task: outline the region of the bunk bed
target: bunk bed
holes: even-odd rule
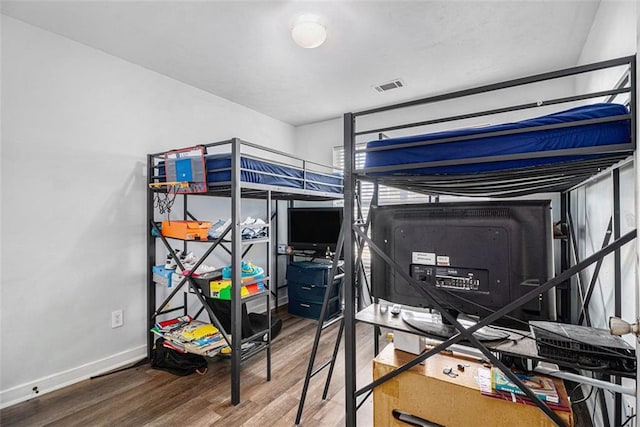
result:
[[[184,149],[151,154],[147,156],[147,179],[149,187],[147,195],[147,272],[147,308],[148,354],[151,358],[155,336],[150,332],[157,320],[177,311],[187,314],[187,295],[193,293],[203,307],[192,317],[196,318],[205,310],[231,349],[231,402],[235,405],[240,403],[240,365],[245,360],[266,350],[266,379],[271,380],[271,295],[278,287],[270,285],[277,281],[277,273],[272,277],[272,255],[275,251],[276,228],[272,225],[277,224],[277,201],[286,200],[330,201],[342,198],[342,177],[327,166],[305,160],[287,153],[235,138]],[[267,244],[264,274],[251,280],[266,285],[266,304],[268,323],[266,329],[246,338],[243,334],[243,304],[249,300],[241,295],[241,286],[232,286],[230,303],[231,327],[225,330],[193,273],[185,274],[183,278],[162,301],[158,301],[157,288],[152,271],[158,263],[156,247],[159,241],[181,270],[183,266],[169,238],[163,235],[160,226],[162,218],[157,205],[158,197],[174,200],[176,196],[183,197],[181,219],[194,221],[209,220],[213,218],[195,218],[190,211],[188,201],[192,197],[204,197],[209,196],[230,198],[231,204],[230,223],[219,236],[196,240],[183,240],[184,253],[189,245],[207,245],[201,259],[190,269],[195,270],[217,248],[223,249],[230,256],[231,282],[249,284],[242,276],[243,258],[254,245],[261,243]],[[262,200],[266,202],[267,237],[259,239],[242,239],[242,199]],[[187,158],[189,173],[196,182],[179,182],[183,165],[171,161],[178,152],[200,152],[199,156]],[[184,291],[183,304],[177,307],[168,305],[181,290]],[[250,351],[243,351],[243,342],[263,341]],[[203,164],[201,170],[190,170],[199,163]],[[264,342],[265,334],[269,338]]]
[[[358,260],[345,263],[345,353],[346,425],[355,425],[357,401],[379,385],[463,339],[476,348],[514,382],[518,383],[506,367],[486,346],[473,337],[472,332],[527,302],[538,294],[564,284],[575,274],[611,253],[615,253],[615,315],[620,317],[620,247],[636,238],[636,230],[620,236],[620,209],[619,168],[632,162],[636,146],[636,91],[635,56],[617,59],[561,70],[344,115],[345,193],[355,197],[345,197],[344,260]],[[355,375],[355,323],[358,319],[356,295],[361,295],[359,272],[353,267],[359,265],[358,253],[366,245],[398,272],[402,268],[367,236],[369,221],[354,221],[354,210],[361,201],[356,194],[361,181],[373,182],[375,188],[372,204],[376,204],[377,187],[382,185],[429,195],[449,195],[479,197],[511,197],[553,192],[560,193],[562,222],[568,222],[571,192],[579,186],[605,174],[613,177],[613,241],[585,260],[573,263],[569,249],[570,238],[561,242],[561,273],[526,296],[518,299],[466,329],[444,311],[440,311],[457,328],[458,334],[442,342],[391,373],[357,390]],[[388,124],[380,119],[386,112],[393,112],[392,117],[410,107],[431,106],[443,101],[456,100],[462,102],[477,94],[492,94],[505,89],[517,89],[554,79],[569,78],[611,69],[621,69],[627,72],[614,89],[521,103],[487,110],[398,124]],[[475,118],[485,119],[516,111],[530,114],[523,120],[460,130],[460,121]],[[564,424],[553,411],[519,384],[521,388],[556,425]],[[411,129],[443,124],[453,129],[406,135]],[[433,297],[414,280],[413,287],[428,299]],[[616,425],[620,425],[620,395],[616,395]],[[551,114],[536,114],[536,109],[542,106],[555,108]],[[365,155],[364,167],[356,167],[356,158]],[[387,138],[389,132],[404,131],[400,136]],[[385,126],[370,126],[379,119]],[[565,304],[569,293],[565,290]]]

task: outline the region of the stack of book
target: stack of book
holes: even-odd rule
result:
[[[551,378],[528,373],[518,373],[513,374],[542,401],[553,403],[559,403],[559,396],[554,383]],[[496,391],[524,395],[524,392],[503,373],[499,368],[492,367],[492,386]]]
[[[193,353],[211,357],[217,355],[227,344],[217,328],[211,324],[192,319],[189,315],[163,321],[157,322],[151,332],[164,338],[170,347],[178,351]]]
[[[538,398],[546,403],[552,410],[570,411],[570,405],[565,396],[559,393],[553,378],[529,373],[514,372],[517,378],[535,394]],[[491,382],[491,386],[486,388],[481,387],[481,391],[485,395],[518,403],[530,405],[536,404],[525,395],[523,391],[511,381],[500,369],[494,367],[484,377],[490,376]]]

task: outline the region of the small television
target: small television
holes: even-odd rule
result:
[[[446,310],[455,316],[462,313],[479,317],[485,317],[553,278],[553,242],[550,200],[523,200],[513,201],[460,202],[371,207],[372,240],[411,277],[418,281]],[[391,302],[414,307],[434,308],[430,301],[372,250],[371,275],[372,296]],[[523,329],[529,320],[555,320],[555,291],[551,289],[508,314],[522,323],[504,318],[495,323]],[[435,335],[450,336],[453,330]]]
[[[295,251],[305,251],[324,254],[327,250],[335,252],[338,239],[342,223],[343,211],[341,207],[325,207],[311,208],[306,207],[302,208],[288,208],[288,244]]]

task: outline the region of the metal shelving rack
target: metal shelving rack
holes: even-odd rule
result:
[[[614,253],[616,267],[614,285],[615,315],[620,316],[621,306],[620,247],[636,238],[636,230],[620,236],[620,197],[619,168],[633,161],[636,145],[636,67],[635,56],[631,56],[503,82],[344,115],[345,187],[344,215],[345,297],[345,360],[346,426],[356,426],[357,398],[364,398],[377,386],[463,339],[467,340],[507,375],[511,372],[481,343],[472,336],[473,331],[488,324],[541,293],[560,286],[561,310],[568,310],[568,282],[572,276],[594,263],[597,269],[606,255]],[[572,263],[568,240],[561,244],[562,273],[529,294],[522,297],[482,320],[474,327],[467,329],[458,324],[454,318],[447,319],[455,326],[459,333],[389,374],[358,389],[356,383],[356,337],[355,332],[356,314],[360,307],[356,305],[357,284],[355,267],[360,261],[358,250],[365,243],[401,275],[403,270],[368,238],[366,227],[354,221],[357,193],[360,182],[367,181],[374,183],[374,199],[371,203],[376,203],[377,188],[379,184],[429,195],[449,194],[471,196],[509,197],[546,192],[557,192],[561,194],[562,221],[566,223],[571,219],[570,197],[573,190],[606,174],[612,177],[613,215],[613,241],[604,240],[602,249],[585,259]],[[599,159],[566,165],[537,167],[524,174],[518,170],[476,174],[472,176],[422,176],[402,174],[405,169],[456,164],[456,161],[425,162],[411,165],[368,168],[356,168],[356,153],[367,152],[367,149],[356,149],[356,138],[365,135],[459,120],[531,108],[541,105],[558,104],[604,97],[609,101],[618,94],[628,94],[629,118],[631,125],[631,143],[614,149],[594,148],[588,152],[602,154]],[[378,128],[359,129],[357,120],[385,112],[471,96],[563,77],[571,77],[604,69],[628,66],[628,77],[616,89],[565,97],[466,114]],[[563,425],[561,420],[541,401],[533,396],[529,396],[544,413],[556,424]],[[621,425],[621,396],[616,393],[615,425]],[[441,307],[427,292],[414,283],[415,288],[433,303],[436,309]],[[493,156],[490,161],[511,160],[513,156]],[[511,380],[527,391],[514,376]],[[585,293],[590,295],[595,279]],[[411,283],[415,281],[407,275],[403,278]],[[451,316],[441,310],[443,317]],[[584,310],[589,301],[583,301]],[[620,378],[616,377],[612,381],[619,382]]]
[[[178,263],[178,267],[183,268],[179,260],[166,238],[159,232],[154,205],[154,192],[166,190],[149,188],[147,192],[147,309],[148,353],[150,357],[154,342],[153,334],[149,332],[158,316],[180,310],[186,311],[186,295],[184,306],[164,310],[168,303],[184,285],[197,297],[202,307],[195,317],[205,310],[231,346],[231,402],[235,405],[240,404],[240,368],[243,361],[264,350],[268,353],[266,379],[271,380],[271,292],[277,289],[277,278],[271,277],[274,249],[272,244],[277,236],[273,227],[269,227],[269,238],[254,241],[242,239],[241,206],[242,199],[261,199],[266,201],[267,218],[273,219],[272,201],[283,200],[308,200],[319,201],[341,199],[343,194],[308,189],[307,171],[331,171],[330,167],[275,150],[235,138],[229,140],[201,145],[206,153],[222,151],[230,154],[231,164],[226,170],[230,172],[230,181],[207,183],[207,192],[196,195],[183,194],[183,219],[196,220],[188,210],[188,198],[201,196],[224,197],[231,199],[231,223],[221,237],[212,241],[188,241],[189,244],[210,244],[199,262],[204,261],[217,246],[222,248],[231,256],[232,283],[241,283],[241,268],[242,258],[255,243],[266,243],[268,247],[266,258],[265,277],[257,280],[268,284],[267,301],[267,312],[269,316],[268,330],[242,340],[233,340],[232,337],[242,336],[242,303],[248,300],[241,298],[241,286],[233,286],[231,304],[231,330],[225,332],[191,276],[187,276],[164,301],[158,304],[155,285],[152,275],[152,267],[157,264],[156,255],[156,244],[159,239]],[[260,159],[286,166],[299,168],[302,172],[301,188],[255,183],[244,181],[241,174],[245,169],[241,164],[241,159],[246,157]],[[162,182],[165,178],[159,171],[165,152],[147,155],[147,184]],[[242,343],[262,336],[268,334],[267,342],[242,355]],[[224,243],[223,238],[230,230],[231,240]],[[261,158],[247,152],[260,153]],[[285,159],[275,161],[271,158]]]

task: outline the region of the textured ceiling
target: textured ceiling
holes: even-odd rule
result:
[[[2,13],[93,47],[294,125],[299,125],[338,117],[343,113],[575,65],[600,1],[557,1],[327,1],[319,2],[297,1],[128,1],[2,1]],[[290,28],[295,17],[308,12],[319,14],[329,32],[326,43],[317,49],[301,49],[291,41]],[[396,78],[402,78],[407,87],[381,94],[371,87]]]

